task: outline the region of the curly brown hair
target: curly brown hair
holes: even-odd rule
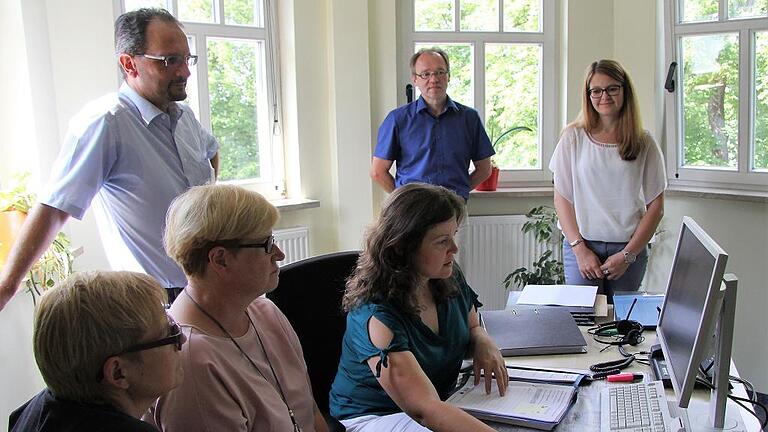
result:
[[[396,189],[385,202],[378,220],[367,229],[364,248],[360,255],[356,268],[348,280],[342,303],[343,309],[347,312],[366,303],[377,302],[387,302],[410,313],[418,313],[415,290],[419,276],[415,266],[415,257],[428,230],[438,224],[453,219],[460,225],[465,216],[464,201],[453,192],[440,186],[418,183],[411,183]],[[458,292],[454,278],[430,280],[430,288],[437,304],[443,302]]]

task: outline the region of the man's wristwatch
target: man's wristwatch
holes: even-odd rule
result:
[[[623,252],[624,263],[629,264],[631,264],[635,262],[637,258],[637,254],[630,252],[626,251]]]

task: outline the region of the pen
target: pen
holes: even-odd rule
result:
[[[643,380],[643,373],[619,373],[617,374],[610,375],[606,378],[608,382],[634,382],[638,380]]]

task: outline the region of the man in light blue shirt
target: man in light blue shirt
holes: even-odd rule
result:
[[[154,277],[167,289],[171,301],[187,283],[183,273],[165,253],[162,244],[166,212],[172,200],[191,186],[214,182],[218,163],[218,143],[199,123],[188,106],[175,103],[186,98],[186,81],[197,58],[190,55],[186,36],[173,16],[163,9],[142,9],[121,15],[116,22],[115,38],[119,61],[125,80],[118,93],[105,96],[88,104],[73,118],[43,199],[30,213],[0,275],[0,310],[10,300],[31,266],[46,249],[69,216],[81,219],[92,201],[110,263],[114,268],[141,270]]]
[[[436,48],[421,49],[411,57],[412,83],[422,92],[419,99],[390,112],[380,126],[370,174],[372,179],[388,193],[395,188],[411,182],[420,182],[440,185],[452,190],[467,200],[470,191],[489,176],[492,170],[490,157],[495,153],[477,112],[471,108],[455,102],[448,97],[447,88],[450,78],[449,59],[445,52]],[[396,160],[396,178],[388,171]],[[468,173],[470,160],[475,166],[474,172]]]

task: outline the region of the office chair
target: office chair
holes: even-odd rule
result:
[[[359,251],[346,251],[318,256],[285,265],[281,268],[278,286],[275,290],[267,295],[280,309],[291,323],[301,343],[311,382],[314,398],[331,431],[345,431],[344,426],[329,414],[329,392],[337,370],[341,352],[341,343],[346,327],[346,315],[341,308],[341,302],[344,292],[346,279],[355,268],[359,255]]]

